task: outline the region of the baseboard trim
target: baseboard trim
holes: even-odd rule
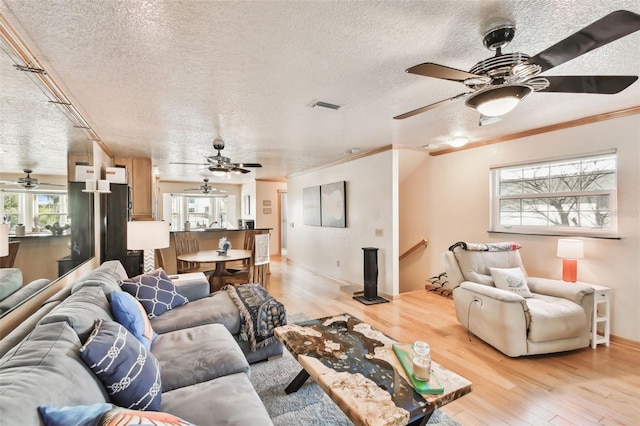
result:
[[[610,339],[611,344],[613,344],[627,348],[633,350],[640,351],[640,341],[638,341],[631,339],[613,335],[612,336],[611,334]]]

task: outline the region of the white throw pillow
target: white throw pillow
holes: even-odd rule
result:
[[[531,298],[533,296],[528,287],[526,277],[521,268],[517,267],[518,268],[489,268],[496,287],[505,290],[513,292],[525,298]]]

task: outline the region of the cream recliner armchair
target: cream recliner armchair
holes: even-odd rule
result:
[[[527,277],[519,252],[519,243],[498,243],[480,244],[459,242],[453,245],[442,255],[449,282],[444,287],[452,290],[457,319],[470,332],[510,357],[558,352],[587,347],[589,343],[594,290],[586,285],[542,278]],[[503,273],[512,274],[516,277],[521,272],[513,268],[520,268],[523,276],[523,283],[509,277],[505,281]]]

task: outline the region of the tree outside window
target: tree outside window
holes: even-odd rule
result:
[[[530,164],[501,168],[492,170],[492,230],[529,233],[533,229],[542,230],[534,233],[540,233],[567,230],[571,232],[579,230],[589,233],[600,231],[615,232],[615,221],[611,213],[616,210],[616,153],[549,162]]]

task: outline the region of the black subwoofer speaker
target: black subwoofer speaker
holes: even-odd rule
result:
[[[378,276],[378,248],[370,247],[363,247],[364,257],[364,290],[363,295],[354,296],[355,299],[365,304],[374,304],[388,302],[388,300],[378,296],[377,292]]]

